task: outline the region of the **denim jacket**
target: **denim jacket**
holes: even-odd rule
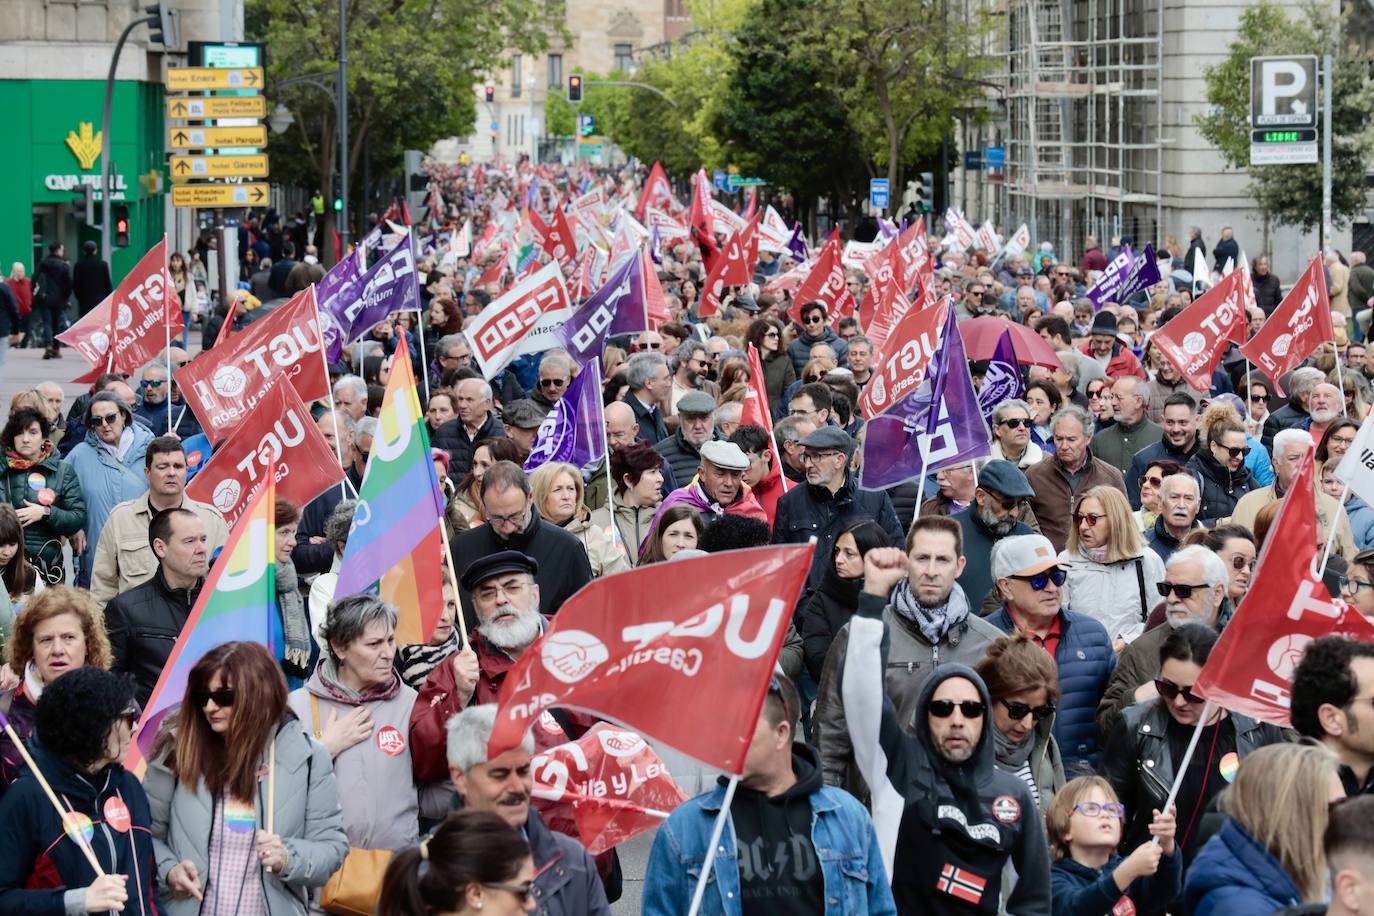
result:
[[[865,809],[848,792],[828,786],[821,786],[809,796],[812,810],[812,840],[821,866],[825,892],[825,916],[850,916],[854,914],[896,914],[896,910],[874,829]],[[678,916],[687,913],[705,860],[705,849],[724,798],[724,785],[681,804],[658,830],[649,859],[642,911],[643,916]],[[737,916],[742,912],[740,898],[741,883],[733,822],[727,821],[710,874],[700,912],[702,916]],[[793,753],[815,755],[815,750],[797,743]]]

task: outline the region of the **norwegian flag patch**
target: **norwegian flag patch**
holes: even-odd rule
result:
[[[959,899],[972,904],[978,904],[986,887],[986,880],[975,873],[946,863],[937,882],[937,889]]]

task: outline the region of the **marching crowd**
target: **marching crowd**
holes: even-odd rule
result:
[[[988,415],[990,456],[877,491],[859,485],[867,425],[861,402],[883,358],[860,318],[873,278],[856,266],[846,273],[854,315],[765,288],[788,269],[785,254],[761,251],[753,283],[726,288],[703,319],[704,252],[689,236],[663,242],[657,269],[668,321],[609,339],[600,362],[607,454],[587,467],[552,461],[524,470],[545,420],[583,369],[561,348],[522,355],[487,379],[463,330],[504,291],[506,275],[482,283],[498,253],[422,254],[422,309],[392,314],[329,367],[333,396],[312,405],[318,431],[341,456],[348,481],[304,505],[275,505],[279,648],[229,640],[194,662],[180,707],[161,727],[141,775],[123,768],[135,730],[230,529],[216,507],[189,499],[187,439],[201,431],[172,377],[189,353],[174,346],[133,378],[107,372],[71,405],[54,382],[13,397],[0,437],[0,626],[5,648],[0,714],[13,729],[0,738],[0,913],[609,913],[625,882],[615,851],[588,853],[566,808],[535,797],[531,756],[586,733],[596,717],[555,707],[514,750],[488,757],[504,678],[573,594],[593,580],[642,566],[767,544],[816,544],[719,840],[725,784],[679,782],[694,795],[658,827],[644,883],[643,913],[685,915],[707,858],[713,861],[702,914],[995,913],[1089,915],[1374,913],[1374,688],[1374,645],[1335,635],[1308,644],[1292,675],[1290,729],[1204,703],[1192,687],[1248,590],[1278,510],[1314,452],[1317,523],[1328,591],[1374,619],[1374,511],[1333,476],[1373,401],[1374,355],[1364,344],[1374,273],[1360,255],[1327,257],[1336,341],[1279,379],[1228,353],[1205,389],[1193,388],[1150,337],[1193,301],[1196,229],[1189,249],[1164,239],[1170,270],[1158,284],[1097,308],[1083,295],[1117,254],[1090,238],[1078,265],[1046,245],[992,256],[928,236],[933,283],[964,320],[1002,318],[1043,353],[1019,366],[1025,394],[999,401]],[[455,569],[427,644],[397,645],[397,610],[369,594],[336,594],[341,563],[378,426],[383,390],[398,352],[413,356]],[[298,272],[289,223],[269,213],[243,226],[255,262],[275,265],[205,317],[240,328],[322,274],[312,245]],[[432,176],[445,204],[435,220],[481,233],[518,189],[520,170],[469,167]],[[1251,335],[1283,299],[1265,258],[1253,260]],[[529,198],[551,205],[580,175],[555,169]],[[1240,253],[1228,228],[1214,253],[1217,273]],[[627,175],[581,175],[614,198]],[[975,388],[991,380],[987,358],[969,364]]]

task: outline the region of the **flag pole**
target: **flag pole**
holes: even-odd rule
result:
[[[168,435],[175,431],[172,425],[172,409],[170,395],[172,380],[172,362],[171,357],[170,318],[167,311],[168,299],[167,292],[171,291],[174,296],[174,286],[170,281],[170,275],[165,260],[163,266],[164,294],[163,298],[165,345],[165,356],[167,373],[165,399],[167,407]],[[167,237],[164,232],[163,244],[165,249]],[[178,301],[178,309],[184,304]],[[193,284],[188,271],[188,280]]]
[[[316,323],[317,338],[320,342],[319,353],[327,388],[327,400],[331,414],[337,414],[333,393],[333,385],[329,383],[328,361],[325,351],[325,343],[323,333],[324,324],[320,310],[318,296],[315,297],[317,310]],[[344,478],[340,482],[341,498],[347,499],[351,484],[346,473],[347,469],[342,459],[342,453],[337,428],[334,443],[337,460],[341,468],[345,471]],[[355,490],[355,499],[357,494]]]
[[[1177,767],[1175,778],[1163,807],[1161,811],[1166,813],[1173,809],[1178,794],[1201,735],[1215,707],[1211,700],[1207,700],[1204,705],[1181,761]],[[1152,841],[1156,845],[1160,842],[1159,837],[1154,837]]]
[[[1329,523],[1329,528],[1325,542],[1320,564],[1316,574],[1318,578],[1323,577],[1332,548],[1338,520],[1333,517]],[[1341,495],[1338,505],[1343,506],[1349,495],[1349,484],[1345,483],[1342,487]]]
[[[425,351],[422,300],[418,300],[419,287],[418,272],[419,258],[414,230],[408,232],[412,258],[412,269],[417,273],[416,282],[417,297],[416,308],[417,317],[416,324],[416,337],[421,356],[421,383],[424,387],[426,405],[430,397],[430,390],[428,378],[429,368]]]
[[[696,885],[688,916],[695,916],[699,913],[717,849],[740,777],[732,774],[727,785],[719,813],[716,817],[702,870]]]
[[[64,824],[67,823],[68,810],[61,804],[49,783],[9,721],[4,715],[0,712],[0,725],[6,735],[23,758],[30,771],[35,777]],[[73,830],[67,834],[82,851],[97,876],[102,877],[106,874],[94,854],[89,842],[81,831]]]
[[[1335,340],[1331,340],[1331,344],[1338,375],[1338,384],[1341,390],[1341,410],[1342,416],[1348,416],[1344,390],[1344,374],[1341,355],[1340,355]]]
[[[449,582],[453,589],[457,605],[457,613],[459,628],[462,635],[462,644],[464,648],[470,647],[470,637],[461,600],[461,594],[456,576],[456,572],[446,522],[446,518],[441,516],[439,528],[447,565]],[[444,515],[446,516],[447,508],[445,507]]]
[[[925,488],[928,471],[928,465],[929,461],[927,447],[922,447],[922,464],[915,507],[915,516],[920,517],[920,508],[924,498]],[[923,434],[917,432],[918,440],[918,444],[924,446],[928,443],[922,442],[920,438]]]

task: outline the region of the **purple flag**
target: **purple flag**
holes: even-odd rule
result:
[[[1100,310],[1101,306],[1108,301],[1118,301],[1117,295],[1132,266],[1134,258],[1129,246],[1123,246],[1119,254],[1112,260],[1094,285],[1088,289],[1084,295],[1093,302],[1096,310]]]
[[[809,259],[809,249],[803,234],[801,222],[797,222],[794,227],[792,235],[787,243],[787,248],[792,257],[797,261],[804,262]]]
[[[982,388],[978,393],[979,406],[984,420],[990,424],[993,411],[998,405],[1008,400],[1022,398],[1025,391],[1024,382],[1014,350],[1011,332],[1007,329],[1000,337],[989,360]]]
[[[651,229],[649,244],[649,252],[652,259],[655,264],[661,266],[663,262],[662,255],[660,233],[656,222]]]
[[[1152,245],[1147,243],[1143,252],[1132,265],[1117,294],[1116,302],[1124,303],[1140,291],[1160,282],[1161,278],[1158,261]]]
[[[383,237],[386,226],[385,221],[379,221],[363,238],[357,245],[366,251],[370,251],[380,245]]]
[[[868,421],[859,485],[875,491],[936,471],[991,455],[989,436],[973,387],[963,343],[949,310],[952,318],[942,331],[938,352],[932,357],[927,376],[920,386],[889,409]]]
[[[408,236],[392,249],[362,276],[340,290],[327,301],[320,300],[321,331],[326,345],[327,358],[331,361],[339,361],[344,347],[359,338],[366,330],[396,311],[420,309],[420,298],[418,276]]]
[[[637,252],[632,256],[623,258],[606,282],[581,304],[558,330],[562,345],[579,366],[599,360],[607,337],[615,334],[648,330],[647,301],[641,258]]]
[[[324,304],[338,295],[344,288],[357,282],[365,270],[365,249],[359,247],[338,261],[321,279],[316,285],[316,303],[322,308]]]
[[[580,469],[602,459],[606,454],[606,435],[599,358],[588,363],[568,387],[564,395],[552,408],[538,429],[533,447],[522,469],[529,472],[549,461],[570,463]]]

